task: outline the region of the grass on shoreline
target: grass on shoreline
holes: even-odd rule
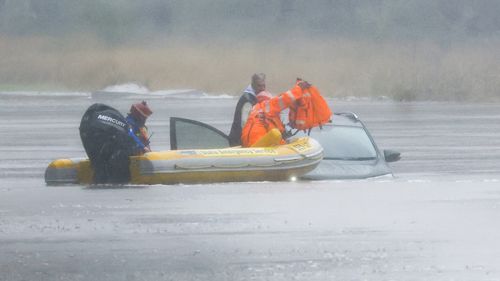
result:
[[[204,91],[237,95],[248,83],[253,72],[265,72],[268,77],[268,87],[272,92],[277,93],[289,88],[296,76],[300,76],[317,85],[326,96],[343,97],[349,96],[368,97],[386,96],[398,100],[426,100],[499,101],[500,92],[500,42],[482,46],[461,46],[444,48],[425,42],[415,44],[395,43],[379,43],[343,40],[336,40],[316,42],[280,42],[273,45],[257,44],[253,42],[242,42],[235,44],[224,42],[200,43],[181,41],[162,43],[158,42],[147,45],[110,47],[96,41],[83,39],[59,40],[48,38],[0,38],[0,88],[4,90],[17,89],[94,91],[115,84],[135,81],[145,85],[153,90],[175,88],[196,88]]]

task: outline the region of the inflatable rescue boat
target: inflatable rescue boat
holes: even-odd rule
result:
[[[308,137],[301,137],[293,140],[286,144],[273,147],[262,147],[246,148],[236,147],[217,149],[191,149],[150,152],[143,155],[130,157],[130,164],[131,184],[165,184],[188,183],[236,182],[245,181],[274,181],[289,180],[303,175],[314,169],[323,158],[323,149],[317,141]],[[65,184],[92,184],[93,178],[93,172],[89,160],[84,158],[77,159],[58,159],[49,164],[45,173],[45,180],[48,185]]]

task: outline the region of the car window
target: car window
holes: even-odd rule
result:
[[[330,159],[355,160],[367,160],[376,158],[376,151],[370,139],[362,127],[337,126],[333,126],[322,130],[316,129],[311,132],[311,136],[319,142],[324,147],[324,159]]]
[[[198,121],[182,118],[172,117],[170,120],[170,141],[172,150],[181,149],[203,149],[224,148],[229,147],[229,141],[227,136],[219,130],[207,124]]]

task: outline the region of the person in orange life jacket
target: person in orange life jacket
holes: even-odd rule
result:
[[[153,113],[145,101],[140,102],[132,105],[128,114],[126,120],[129,126],[128,135],[133,139],[136,144],[136,148],[137,154],[142,154],[151,151],[147,127],[145,125],[147,118]]]
[[[229,135],[229,140],[230,146],[236,146],[241,145],[241,138],[242,128],[246,123],[248,114],[253,106],[257,103],[256,94],[266,90],[266,83],[265,81],[266,77],[264,73],[254,73],[251,78],[251,83],[244,91],[237,103],[234,114],[233,121]]]
[[[269,93],[265,91],[260,92],[257,96],[257,103],[252,109],[242,132],[241,139],[242,146],[249,147],[256,143],[270,131],[275,128],[282,134],[285,132],[285,127],[280,118],[280,112],[293,105],[295,101],[301,97],[304,89],[308,88],[311,86],[308,82],[298,79],[296,85],[290,90],[274,97]],[[282,139],[281,139],[281,145],[286,142]]]

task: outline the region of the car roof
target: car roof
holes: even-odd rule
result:
[[[334,126],[339,125],[344,126],[363,127],[363,125],[356,114],[349,112],[341,112],[333,114],[331,119],[331,123],[326,124],[330,124]]]

